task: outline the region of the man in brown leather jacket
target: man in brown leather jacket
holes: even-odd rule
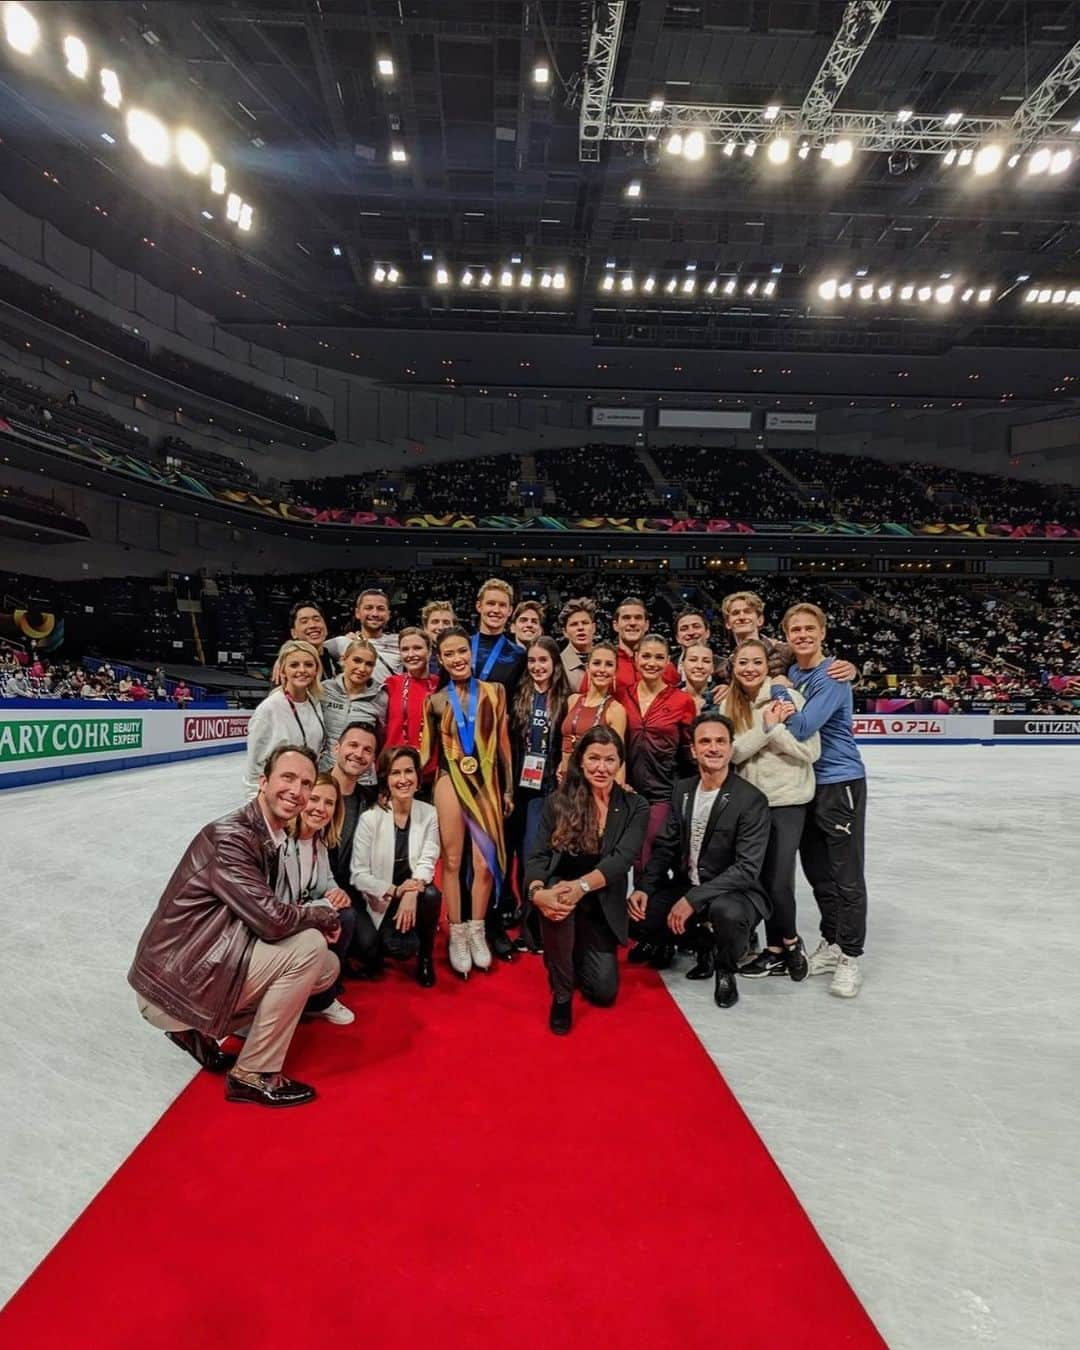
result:
[[[141,1015],[212,1072],[227,1072],[225,1099],[276,1106],[301,1104],[315,1098],[314,1088],[286,1078],[281,1071],[295,1029],[308,997],[329,987],[338,977],[338,960],[327,947],[339,934],[335,910],[317,905],[298,906],[277,898],[274,889],[286,825],[305,807],[317,775],[317,759],[307,747],[278,746],[267,759],[258,795],[243,807],[205,826],[187,848],[140,940],[128,980],[136,991]],[[236,1060],[220,1050],[217,1039],[250,1023],[242,1053]]]

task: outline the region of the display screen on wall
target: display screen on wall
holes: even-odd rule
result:
[[[753,415],[749,412],[725,412],[694,410],[663,409],[659,411],[658,425],[663,428],[700,429],[723,429],[746,430],[750,429]]]
[[[639,428],[644,426],[644,410],[635,408],[615,408],[593,407],[591,411],[591,425],[595,427],[626,427]]]

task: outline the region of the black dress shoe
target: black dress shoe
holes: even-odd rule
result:
[[[435,985],[435,972],[432,958],[422,956],[418,958],[417,973],[417,982],[422,987],[429,988]]]
[[[715,964],[715,951],[712,947],[697,951],[697,962],[686,973],[685,979],[693,980],[702,980],[710,978],[714,974]]]
[[[260,1074],[258,1085],[230,1074],[226,1076],[225,1095],[226,1101],[256,1104],[273,1107],[295,1106],[312,1101],[316,1096],[315,1089],[306,1084],[288,1079],[282,1073],[272,1074]]]
[[[192,1056],[204,1068],[213,1073],[224,1073],[235,1064],[237,1056],[222,1051],[216,1040],[194,1029],[178,1032],[165,1032],[167,1038]]]
[[[568,1035],[572,1026],[572,1003],[569,999],[564,1002],[553,1000],[549,1018],[549,1028],[555,1035]]]
[[[486,932],[487,941],[492,954],[502,960],[510,962],[515,959],[516,953],[513,945],[505,930],[500,925],[490,927]]]
[[[731,972],[717,969],[715,973],[715,979],[714,1000],[717,1006],[723,1008],[730,1008],[737,1002],[739,997],[735,974]]]
[[[651,960],[655,950],[655,945],[648,942],[638,942],[629,952],[627,958],[628,963],[637,965],[646,963]]]
[[[675,948],[673,944],[664,944],[655,946],[648,962],[649,968],[659,971],[666,970],[671,966],[675,956]]]

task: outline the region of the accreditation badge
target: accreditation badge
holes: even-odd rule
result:
[[[524,759],[519,780],[520,787],[538,790],[542,787],[546,761],[546,757],[539,754],[527,754]]]

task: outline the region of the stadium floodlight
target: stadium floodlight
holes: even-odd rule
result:
[[[1051,289],[1047,288],[1043,288],[1038,291],[1037,299],[1038,303],[1043,304],[1049,303],[1052,293]]]
[[[227,181],[226,172],[224,166],[216,162],[211,164],[210,169],[210,183],[211,191],[217,195],[223,195],[226,190]]]
[[[943,159],[944,166],[950,167],[954,164],[957,158],[957,152],[955,148],[950,148],[946,153]]]
[[[885,283],[878,287],[877,294],[880,301],[885,302],[889,301],[893,296],[894,288],[892,283]]]
[[[387,279],[387,273],[385,267],[380,264],[375,266],[373,270],[373,279],[375,283],[382,284]]]
[[[1052,302],[1056,304],[1064,303],[1067,292],[1064,288],[1053,290],[1052,298]]]
[[[552,285],[552,279],[550,273],[546,272],[542,272],[540,280],[540,287],[543,289],[550,289]]]
[[[395,67],[393,59],[388,56],[380,56],[377,60],[376,67],[378,75],[382,78],[387,79],[393,79],[395,75]]]
[[[846,299],[850,298],[853,292],[853,287],[851,282],[843,282],[837,286],[837,295],[841,298]]]
[[[944,126],[951,129],[958,125],[962,119],[963,115],[960,111],[952,111],[944,118]]]
[[[614,276],[610,273],[606,273],[602,279],[600,285],[602,290],[608,292],[613,291],[615,283]]]
[[[771,297],[775,294],[777,286],[775,279],[768,279],[762,288],[763,294],[767,297]]]
[[[804,160],[808,158],[811,148],[808,142],[804,142],[799,147],[797,153],[800,160]]]
[[[1024,298],[1026,303],[1034,303],[1038,298],[1039,292],[1038,288],[1032,288],[1027,291]]]
[[[245,202],[241,206],[240,212],[237,223],[239,230],[243,232],[249,232],[252,226],[253,220],[253,207],[249,204]]]
[[[119,109],[122,102],[122,93],[119,78],[115,71],[104,67],[100,72],[100,83],[103,99],[107,104],[115,109]]]
[[[1064,173],[1071,165],[1073,158],[1073,151],[1066,147],[1053,152],[1048,171],[1050,175],[1055,176]]]
[[[827,301],[831,301],[836,298],[838,285],[836,278],[829,278],[818,285],[818,294],[820,298]]]
[[[933,298],[933,289],[929,286],[925,285],[918,288],[916,295],[920,303],[927,303]]]
[[[1021,156],[1019,152],[1015,152],[1010,155],[1007,161],[1007,166],[1010,168],[1015,168],[1020,161]]]
[[[561,269],[557,269],[552,276],[552,285],[555,290],[564,290],[566,287],[566,276],[565,271]]]
[[[628,198],[637,199],[641,197],[641,184],[640,180],[632,180],[627,186],[625,190],[625,194]]]
[[[679,132],[673,132],[665,144],[665,149],[669,154],[676,155],[681,155],[683,152],[683,135]]]
[[[958,158],[958,164],[962,167],[967,167],[971,165],[974,157],[974,152],[971,147],[966,147],[960,151]]]
[[[896,114],[896,121],[900,124],[904,124],[911,120],[912,114],[912,109],[902,108]]]
[[[1069,291],[1067,298],[1067,302],[1071,305],[1075,305],[1080,304],[1080,289],[1074,289]]]
[[[435,280],[437,285],[442,286],[449,285],[450,281],[450,277],[449,270],[444,266],[439,266],[436,270]]]
[[[1049,147],[1044,146],[1039,148],[1030,155],[1027,164],[1027,172],[1032,175],[1040,175],[1049,169],[1052,157],[1052,153]]]
[[[983,287],[978,290],[976,298],[978,303],[983,304],[989,303],[993,297],[993,287]]]
[[[686,135],[683,145],[683,157],[690,161],[698,161],[704,157],[706,147],[705,134],[700,130],[693,130]]]
[[[634,279],[632,274],[628,273],[621,278],[620,283],[621,290],[625,293],[632,293],[634,289]]]
[[[997,144],[990,144],[982,146],[974,156],[974,173],[978,176],[986,176],[995,172],[1001,165],[1004,155],[1003,147]]]
[[[392,265],[387,269],[386,275],[386,279],[389,284],[396,284],[400,278],[400,274],[397,268]]]
[[[238,194],[234,193],[230,193],[226,200],[226,216],[227,220],[234,223],[238,221],[242,205],[242,200]]]
[[[655,290],[656,282],[655,276],[650,274],[644,281],[642,285],[642,290],[646,293],[650,294]]]
[[[391,147],[391,162],[397,164],[402,164],[407,163],[408,157],[404,145],[396,144]]]
[[[504,269],[500,272],[499,281],[500,288],[507,289],[512,287],[514,279],[513,274],[509,269]]]
[[[464,270],[461,277],[461,285],[464,287],[471,287],[474,279],[474,275],[471,269],[467,267]]]
[[[69,35],[64,38],[63,46],[66,68],[73,77],[80,79],[85,79],[89,69],[89,54],[85,43],[78,37],[74,35]]]
[[[711,295],[715,294],[718,284],[717,278],[713,277],[707,284],[705,288],[707,294]]]
[[[551,73],[549,65],[543,61],[539,61],[534,66],[532,74],[532,79],[535,86],[539,88],[544,89],[548,87],[550,83]]]
[[[39,45],[41,33],[37,18],[21,3],[5,3],[3,9],[3,22],[6,38],[10,46],[21,55],[32,55]]]
[[[833,146],[832,161],[834,167],[843,167],[852,162],[854,151],[854,144],[850,139],[844,138],[835,142]]]
[[[790,141],[784,137],[777,137],[770,142],[768,148],[768,160],[775,165],[784,164],[790,157]]]
[[[869,301],[873,299],[875,289],[873,283],[863,283],[858,289],[858,294],[859,298],[865,301]]]
[[[520,274],[519,284],[522,289],[531,289],[533,284],[533,275],[531,271],[527,269]]]
[[[726,282],[723,289],[724,290],[724,294],[729,296],[735,293],[737,284],[736,279],[733,277]]]
[[[743,146],[743,152],[746,157],[751,158],[755,155],[757,148],[757,143],[754,138],[750,138]]]
[[[493,279],[493,275],[490,270],[485,268],[480,277],[480,283],[481,287],[488,288],[492,283]]]
[[[935,301],[940,304],[947,304],[951,302],[954,296],[955,288],[951,283],[946,283],[936,288],[934,295]]]
[[[821,147],[819,154],[822,160],[831,161],[833,157],[834,150],[834,146],[832,142],[828,142]]]
[[[665,105],[665,99],[662,95],[656,94],[651,97],[648,104],[648,110],[649,114],[655,116],[662,112]]]
[[[974,288],[970,287],[966,287],[962,293],[960,298],[963,303],[969,303],[974,294]]]
[[[748,284],[745,289],[745,294],[751,297],[756,294],[758,286],[757,280],[755,279]]]
[[[171,155],[171,139],[165,126],[156,116],[142,109],[134,108],[129,110],[126,119],[126,127],[129,140],[144,159],[153,166],[162,167],[169,162]]]
[[[901,301],[909,301],[913,298],[915,291],[915,287],[909,283],[903,285],[899,291],[899,297]]]
[[[197,176],[205,173],[211,161],[209,148],[204,140],[193,130],[184,128],[175,135],[175,146],[178,159],[181,165],[188,173]]]
[[[775,121],[781,110],[780,105],[774,103],[766,106],[764,113],[764,120],[768,122]]]
[[[691,295],[695,293],[696,287],[696,281],[693,276],[689,276],[684,279],[681,290],[684,294]]]
[[[737,144],[735,140],[729,139],[725,144],[723,148],[723,154],[730,159],[734,154],[737,148]]]

